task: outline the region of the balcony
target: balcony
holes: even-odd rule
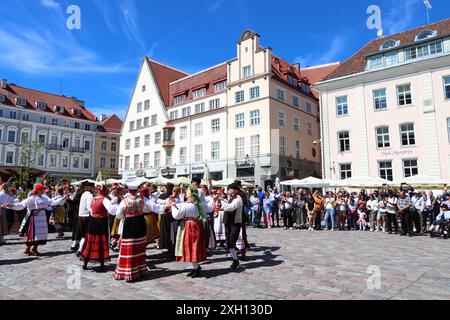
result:
[[[163,148],[167,149],[171,149],[175,146],[174,135],[175,127],[171,126],[167,126],[163,128]]]
[[[70,150],[70,152],[75,153],[84,153],[87,151],[83,148],[79,147],[71,147]]]
[[[48,144],[46,148],[46,149],[51,150],[63,150],[63,149],[62,145],[56,144]]]

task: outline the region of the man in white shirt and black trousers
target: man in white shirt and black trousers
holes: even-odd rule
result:
[[[226,231],[226,236],[227,246],[230,251],[233,261],[232,265],[230,266],[233,271],[237,270],[239,266],[239,260],[236,247],[236,243],[239,237],[242,225],[243,213],[243,203],[242,199],[238,194],[240,190],[240,186],[236,184],[232,184],[227,187],[228,191],[228,201],[222,200],[220,201],[221,208],[224,212],[223,222],[225,226]],[[214,200],[217,200],[217,194]]]
[[[73,240],[74,238],[74,242],[72,246],[71,250],[77,249],[77,256],[81,255],[81,251],[89,222],[90,217],[90,213],[89,209],[93,198],[93,191],[95,187],[95,183],[89,183],[89,182],[84,185],[84,192],[82,195],[80,200],[78,216],[75,222]]]

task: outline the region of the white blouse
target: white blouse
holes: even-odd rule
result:
[[[196,205],[192,203],[186,202],[187,203],[177,204],[178,205],[172,207],[172,215],[175,220],[180,220],[184,218],[197,218],[199,217],[199,213]]]
[[[22,210],[26,208],[30,210],[45,210],[52,206],[56,206],[63,205],[65,201],[65,198],[54,199],[50,199],[48,196],[44,195],[40,196],[32,196],[26,199],[21,202],[13,203],[11,209],[18,211]]]

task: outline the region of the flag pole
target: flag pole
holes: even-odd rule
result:
[[[430,23],[429,13],[429,9],[427,6],[426,10],[427,14],[427,21],[429,25]]]

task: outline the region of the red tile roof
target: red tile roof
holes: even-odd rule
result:
[[[169,84],[174,81],[186,77],[188,74],[157,62],[146,57],[150,65],[154,75],[162,98],[164,103],[168,108],[169,104],[170,98],[169,89]]]
[[[410,45],[415,43],[415,39],[418,34],[423,31],[429,29],[437,31],[437,37],[439,37],[450,34],[450,19],[446,19],[441,21],[399,33],[389,36],[385,36],[371,41],[349,58],[344,62],[333,72],[328,75],[324,80],[329,80],[363,72],[366,67],[366,56],[378,53],[381,47],[386,41],[391,40],[400,41],[400,46]]]
[[[114,114],[105,118],[104,120],[99,121],[98,125],[98,129],[100,132],[119,133],[121,132],[121,129],[123,121],[120,119]]]
[[[205,96],[214,94],[214,84],[222,81],[227,80],[227,70],[226,63],[219,65],[203,71],[199,73],[185,78],[170,84],[169,88],[170,94],[170,106],[174,106],[174,97],[183,94],[187,95],[185,101],[189,101],[193,100],[192,92],[196,89],[205,88],[206,92]]]
[[[297,65],[291,65],[285,60],[273,54],[272,55],[272,65],[273,79],[274,79],[287,85],[292,87],[289,82],[288,77],[290,75],[300,82],[305,84],[305,85],[309,86],[311,85],[307,78],[302,76],[299,69]],[[300,92],[305,95],[309,96],[313,98],[317,98],[311,93],[308,93],[303,91],[300,86],[292,89],[294,89]]]
[[[336,70],[340,65],[340,63],[334,63],[330,64],[317,66],[314,66],[303,69],[301,69],[301,75],[304,77],[308,78],[308,79],[311,84],[315,84],[321,81],[332,72]],[[319,92],[315,89],[313,87],[312,91],[315,97],[319,99]]]
[[[4,104],[27,110],[32,110],[62,115],[64,116],[82,120],[96,121],[96,116],[84,107],[84,102],[77,100],[77,99],[30,89],[11,84],[8,84],[6,89],[0,87],[0,94],[6,96]],[[16,105],[16,97],[27,99],[27,105],[23,107]],[[46,110],[38,109],[37,102],[43,102],[47,104]],[[65,107],[63,113],[56,113],[56,105]],[[81,117],[72,113],[73,108],[81,110]]]

